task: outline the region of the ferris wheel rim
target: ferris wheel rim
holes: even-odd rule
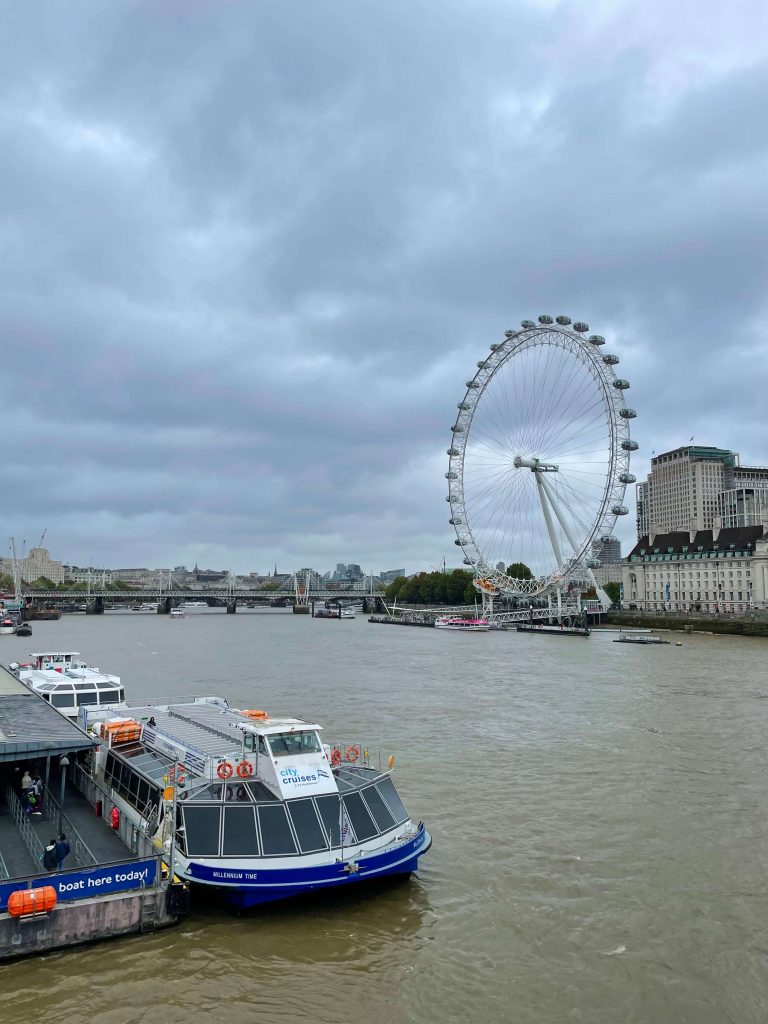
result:
[[[630,440],[629,419],[634,418],[634,411],[625,407],[623,393],[629,382],[617,377],[614,367],[619,361],[617,356],[600,355],[599,349],[605,340],[599,335],[583,336],[589,328],[580,322],[572,326],[569,318],[539,317],[539,324],[524,320],[520,329],[505,332],[504,340],[491,345],[490,355],[478,362],[476,374],[466,383],[466,390],[452,429],[453,439],[449,450],[449,493],[447,499],[451,507],[451,522],[456,532],[456,543],[464,552],[464,562],[474,569],[477,580],[498,591],[534,597],[585,572],[585,554],[597,535],[612,535],[619,516],[628,512],[623,504],[627,480],[635,479],[628,472],[630,451],[638,446]],[[558,347],[582,365],[593,379],[602,400],[609,442],[607,467],[602,495],[591,524],[570,557],[561,559],[552,571],[533,579],[518,579],[492,566],[483,551],[468,516],[465,489],[465,460],[475,416],[490,385],[502,369],[523,352],[548,345]],[[514,464],[532,468],[530,459],[522,458]]]

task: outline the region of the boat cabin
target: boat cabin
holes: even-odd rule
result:
[[[29,664],[15,664],[10,667],[22,682],[67,717],[77,718],[81,707],[96,705],[119,707],[125,703],[125,691],[118,676],[100,673],[97,668],[89,667],[80,658],[79,652],[34,652],[29,656],[34,660]]]

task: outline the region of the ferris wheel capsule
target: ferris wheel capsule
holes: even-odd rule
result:
[[[600,346],[605,344],[605,337],[598,335],[591,335],[588,340],[592,345],[596,346]]]
[[[627,420],[631,419],[636,418],[636,412],[634,409],[625,407],[625,408],[620,409],[619,414],[621,418]],[[629,450],[636,450],[634,449],[626,449]]]
[[[553,318],[547,314],[539,315],[538,319],[541,324],[547,325],[551,325],[553,322]]]
[[[527,330],[535,327],[536,325],[534,321],[528,320],[521,320],[521,327]]]
[[[581,333],[586,333],[589,329],[589,325],[583,322],[577,322],[573,324],[574,331]]]
[[[570,325],[572,321],[570,317],[564,315],[556,316],[556,322],[560,325],[565,326]]]
[[[621,442],[621,447],[624,451],[629,452],[637,451],[639,447],[638,443],[634,440],[630,439],[626,439]],[[623,411],[629,412],[632,410],[623,410],[619,412],[621,416]],[[623,418],[629,418],[628,416]]]

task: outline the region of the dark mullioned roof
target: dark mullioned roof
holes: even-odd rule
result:
[[[678,555],[686,553],[707,552],[723,552],[731,550],[742,551],[754,551],[755,543],[763,537],[763,526],[720,529],[716,542],[713,538],[713,530],[698,530],[691,541],[689,531],[679,531],[655,535],[652,542],[648,536],[641,537],[627,557],[641,557],[653,554],[669,554]]]

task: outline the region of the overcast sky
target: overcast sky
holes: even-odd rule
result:
[[[733,447],[746,462],[767,463],[768,4],[760,0],[721,5],[694,0],[495,2],[491,0],[293,0],[26,1],[0,0],[0,396],[3,412],[2,531],[35,545],[44,528],[53,557],[83,566],[203,565],[244,571],[356,562],[373,571],[461,564],[446,506],[446,448],[465,380],[505,329],[544,312],[586,320],[622,358],[640,449],[631,469],[642,479],[651,453],[689,441]]]

